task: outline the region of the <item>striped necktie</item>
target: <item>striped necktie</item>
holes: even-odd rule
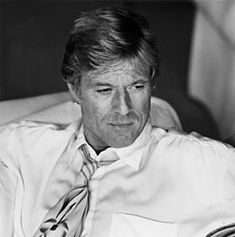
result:
[[[79,147],[79,151],[80,151],[83,157],[83,165],[80,173],[79,180],[80,180],[79,185],[74,186],[69,192],[62,197],[57,203],[48,213],[45,218],[43,222],[34,236],[35,237],[73,237],[79,237],[83,229],[84,221],[88,211],[89,205],[89,192],[88,188],[89,180],[92,175],[98,167],[104,165],[108,165],[115,160],[102,162],[99,164],[95,160],[91,158],[86,144],[84,144]]]
[[[214,230],[208,234],[207,233],[206,237],[235,237],[235,223],[231,223],[233,224],[229,224],[218,228]]]

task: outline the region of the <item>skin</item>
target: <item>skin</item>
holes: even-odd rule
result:
[[[85,136],[89,144],[98,152],[102,151],[108,147],[113,147],[117,148],[124,147],[131,145],[140,134],[142,131],[149,117],[151,88],[150,83],[149,73],[142,70],[127,62],[122,62],[115,65],[111,66],[108,71],[94,73],[84,76],[81,80],[78,90],[72,92],[75,93],[78,102],[81,106],[84,131]]]

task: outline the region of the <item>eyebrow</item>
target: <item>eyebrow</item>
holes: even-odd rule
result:
[[[133,86],[140,83],[141,84],[146,84],[150,81],[148,80],[140,79],[130,84],[129,86]]]
[[[93,86],[91,87],[114,87],[115,85],[105,82],[95,82]],[[145,79],[140,79],[138,80],[133,82],[128,85],[129,86],[135,85],[139,83],[143,83],[144,84],[148,83],[149,80]]]
[[[141,79],[140,79],[130,84],[132,85],[140,83],[145,83],[149,82],[149,80]]]
[[[94,83],[93,87],[94,87],[98,86],[96,87],[101,86],[113,87],[113,85],[109,83],[95,82],[97,83]]]

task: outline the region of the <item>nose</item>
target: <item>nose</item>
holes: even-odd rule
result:
[[[113,110],[121,115],[125,115],[129,113],[132,108],[132,104],[130,96],[128,92],[124,90],[122,91],[118,91],[116,92],[114,97],[113,98]]]

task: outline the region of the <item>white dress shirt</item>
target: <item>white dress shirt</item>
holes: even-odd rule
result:
[[[98,161],[106,156],[117,156],[118,160],[111,165],[98,168],[90,181],[89,186],[91,194],[90,207],[86,220],[82,237],[203,237],[220,227],[235,223],[235,149],[219,142],[205,138],[199,138],[193,135],[186,135],[169,132],[159,128],[152,128],[148,122],[143,131],[133,144],[124,148],[108,148],[97,156],[94,150],[88,146],[92,157]],[[63,128],[52,124],[43,124],[25,121],[1,128],[0,141],[0,236],[8,237],[32,237],[48,211],[76,182],[76,172],[81,166],[81,156],[74,157],[72,150],[86,143],[80,121]],[[61,159],[61,155],[67,146],[74,132],[78,134],[67,160]]]

